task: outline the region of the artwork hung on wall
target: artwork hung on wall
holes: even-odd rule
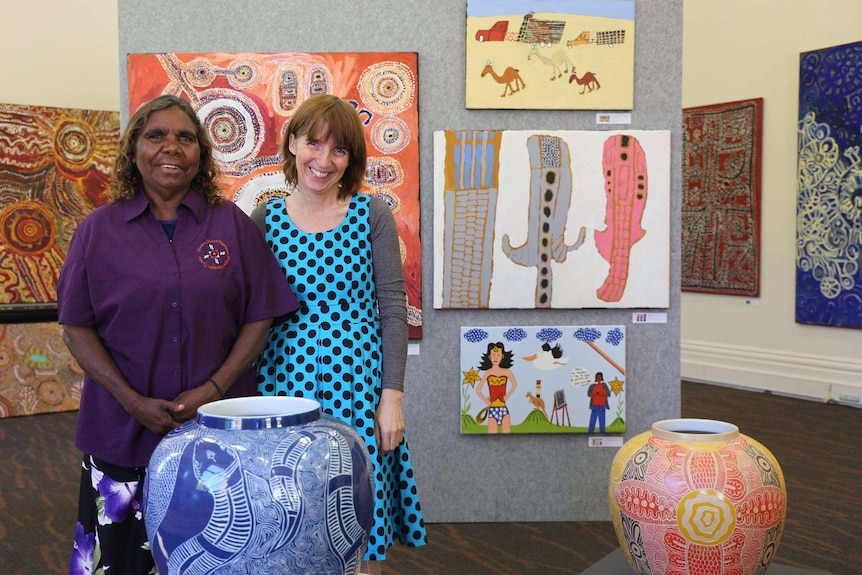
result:
[[[77,409],[84,375],[62,341],[62,329],[57,323],[56,283],[74,231],[88,213],[106,202],[105,191],[116,156],[119,137],[119,113],[115,112],[0,103],[0,231],[0,398],[0,418]]]
[[[580,326],[526,327],[461,327],[460,371],[461,405],[461,434],[554,433],[625,433],[625,411],[626,347],[624,326]]]
[[[687,291],[755,297],[759,295],[760,271],[760,217],[763,98],[738,101],[683,109],[682,216],[682,290]]]
[[[0,418],[52,412],[71,411],[78,409],[83,380],[83,372],[71,355],[62,339],[62,330],[57,323],[21,323],[17,324],[0,324]]]
[[[670,235],[670,131],[506,131],[452,130],[434,132],[434,308],[666,308],[669,304]]]
[[[365,127],[369,166],[360,192],[384,197],[392,209],[398,229],[407,291],[409,332],[411,338],[421,338],[421,247],[419,241],[419,164],[417,58],[416,53],[382,53],[286,53],[132,54],[128,56],[129,98],[130,111],[162,93],[171,93],[189,100],[206,127],[216,150],[215,155],[223,171],[222,181],[226,194],[248,213],[259,203],[290,193],[284,180],[279,149],[282,134],[294,111],[307,97],[328,92],[348,100],[356,107]]]
[[[862,329],[862,273],[859,266],[862,249],[862,133],[859,129],[862,119],[862,108],[859,104],[859,95],[862,91],[862,79],[855,71],[862,67],[862,41],[804,53],[800,55],[796,280],[796,319],[798,323]]]
[[[79,222],[92,210],[106,201],[105,190],[116,155],[119,136],[119,114],[115,112],[10,104],[0,104],[0,245],[0,322],[56,320],[56,282],[72,236]]]
[[[466,33],[466,107],[490,109],[565,109],[632,110],[634,88],[635,0],[467,0]]]

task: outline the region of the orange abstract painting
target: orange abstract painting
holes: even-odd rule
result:
[[[7,314],[15,314],[22,308],[56,307],[56,283],[71,237],[79,222],[92,210],[106,201],[105,190],[116,155],[119,136],[119,113],[111,112],[10,104],[0,104],[0,255],[0,307],[4,321],[11,321]]]
[[[0,265],[0,418],[78,409],[83,373],[62,341],[62,329],[56,322],[56,283],[73,234],[78,225],[92,210],[106,202],[105,191],[116,156],[119,137],[119,112],[113,112],[0,103]]]
[[[166,54],[133,54],[128,56],[129,106],[131,111],[158,95],[171,93],[189,100],[208,131],[224,174],[222,183],[225,193],[247,213],[260,203],[289,193],[281,168],[282,159],[279,152],[282,134],[292,115],[306,97],[323,93],[334,94],[351,102],[357,109],[365,127],[369,163],[361,192],[383,197],[392,208],[401,241],[401,252],[407,291],[407,304],[411,338],[421,338],[421,248],[419,238],[419,167],[417,57],[415,53],[234,53],[192,54],[170,53]]]

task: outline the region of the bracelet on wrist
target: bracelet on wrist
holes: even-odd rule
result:
[[[212,384],[213,386],[217,391],[221,399],[224,399],[225,396],[224,393],[220,387],[212,378],[208,378],[206,381]]]

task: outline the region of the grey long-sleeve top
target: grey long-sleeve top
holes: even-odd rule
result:
[[[369,237],[372,252],[374,279],[382,336],[381,348],[382,358],[382,388],[403,391],[408,338],[408,329],[406,309],[406,292],[401,261],[399,241],[394,218],[388,205],[383,199],[371,197],[369,213],[370,232]],[[261,204],[252,211],[251,218],[266,238],[266,222],[267,204]]]

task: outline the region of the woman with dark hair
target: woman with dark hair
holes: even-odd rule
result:
[[[70,574],[105,572],[144,575],[155,570],[141,513],[141,492],[149,457],[164,434],[195,416],[198,406],[224,397],[253,395],[257,389],[252,365],[266,340],[271,326],[298,307],[295,297],[256,227],[236,205],[219,196],[212,146],[191,105],[176,96],[165,95],[148,102],[133,114],[123,135],[108,195],[111,202],[93,211],[76,230],[58,281],[58,311],[67,345],[85,373],[74,444],[84,453],[77,529]]]
[[[511,416],[506,402],[518,386],[515,376],[509,368],[513,365],[513,352],[506,350],[502,342],[493,342],[488,344],[486,353],[482,355],[479,369],[484,371],[481,379],[476,388],[476,392],[479,397],[487,406],[488,427],[488,433],[496,434],[499,426],[502,433],[511,433]],[[486,385],[488,389],[488,396],[484,394],[482,390]]]
[[[366,147],[362,124],[353,105],[331,94],[307,98],[290,120],[282,144],[285,178],[293,193],[257,207],[251,216],[264,235],[301,303],[300,310],[273,332],[258,364],[259,388],[264,395],[287,395],[308,397],[320,402],[325,412],[354,427],[364,439],[372,459],[376,489],[374,520],[362,573],[380,573],[380,562],[395,539],[411,547],[425,544],[425,530],[406,438],[402,407],[407,341],[406,297],[398,237],[392,212],[383,200],[358,193],[366,168]]]

